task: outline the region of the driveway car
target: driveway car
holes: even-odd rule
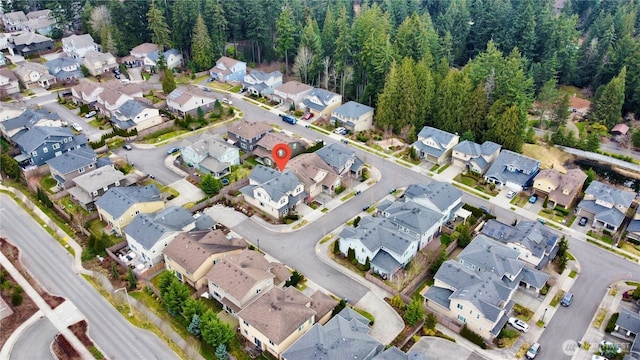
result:
[[[588,218],[584,217],[581,217],[578,224],[580,226],[586,226],[587,222],[588,222]]]
[[[91,111],[84,116],[85,118],[89,118],[93,117],[98,113],[95,111]]]
[[[516,329],[522,332],[528,332],[529,327],[527,323],[520,319],[514,317],[510,317],[508,321],[508,323]]]
[[[514,191],[509,191],[507,194],[507,198],[510,199],[512,199],[516,194],[516,192]]]
[[[561,301],[561,305],[565,307],[566,307],[570,306],[573,300],[574,295],[570,292],[567,292],[564,296]]]
[[[343,131],[346,130],[346,129],[342,127],[339,127],[335,129],[334,132],[336,134],[342,134]]]
[[[537,195],[533,195],[529,198],[528,202],[532,204],[536,203],[536,200],[537,202],[538,197]]]
[[[132,149],[131,145],[125,144],[124,146],[123,144],[123,149],[128,150],[128,151],[132,150]]]
[[[534,343],[528,350],[525,355],[526,358],[529,359],[535,359],[538,354],[539,354],[541,346],[539,343]]]
[[[81,126],[77,123],[73,123],[75,124],[72,124],[72,128],[77,131],[80,132],[83,130]]]
[[[314,114],[312,113],[308,113],[304,115],[303,118],[303,119],[308,120],[312,118],[313,118]]]
[[[591,359],[592,360],[608,360],[608,359],[602,356],[598,355],[593,355]]]
[[[224,103],[230,105],[232,105],[232,101],[227,98],[223,98],[222,101]]]
[[[599,347],[601,354],[603,351],[603,347],[610,348],[615,348],[615,352],[618,354],[622,352],[622,350],[620,346],[609,341],[603,340],[600,343],[600,347]]]
[[[480,206],[479,209],[485,213],[488,214],[490,214],[490,210],[486,207],[484,206]]]
[[[172,147],[174,148],[170,148],[167,152],[167,154],[173,154],[181,150],[177,147]]]
[[[371,204],[369,204],[363,207],[363,211],[367,211],[371,206]]]

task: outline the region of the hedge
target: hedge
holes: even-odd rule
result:
[[[469,340],[473,343],[479,346],[483,349],[487,349],[487,345],[483,338],[478,334],[467,328],[466,323],[461,330],[460,335],[465,338]]]
[[[614,331],[616,323],[618,319],[619,315],[619,313],[615,313],[613,314],[612,314],[608,321],[607,326],[606,324],[605,331],[606,333],[610,333]]]

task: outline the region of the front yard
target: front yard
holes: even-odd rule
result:
[[[496,196],[500,192],[496,188],[494,184],[486,182],[484,179],[474,174],[467,173],[465,174],[458,174],[454,179],[454,180],[467,186],[491,196]]]

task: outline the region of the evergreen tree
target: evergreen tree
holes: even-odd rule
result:
[[[486,136],[486,118],[488,110],[487,96],[484,87],[484,83],[479,83],[470,94],[467,102],[467,106],[464,110],[464,114],[462,120],[461,130],[464,131],[462,137],[466,140],[479,142]]]
[[[563,96],[559,97],[553,107],[552,121],[555,123],[556,128],[562,126],[566,125],[566,123],[570,115],[569,104],[569,94],[564,94]]]
[[[410,304],[406,306],[404,316],[404,320],[409,326],[413,326],[417,324],[424,319],[425,313],[425,309],[422,301],[419,297],[415,297]]]
[[[215,352],[215,356],[220,360],[226,360],[229,358],[227,352],[226,345],[224,344],[219,344],[216,348]]]
[[[555,79],[551,79],[544,84],[538,95],[538,99],[540,115],[540,128],[544,130],[545,113],[550,110],[550,109],[555,102],[557,102],[558,96],[557,86],[557,82]]]
[[[182,313],[185,319],[192,319],[196,315],[201,316],[207,310],[207,306],[201,301],[190,297],[184,302],[182,309]]]
[[[206,174],[202,179],[200,186],[202,190],[206,195],[211,196],[217,194],[222,187],[221,180],[216,178],[210,174]]]
[[[173,71],[169,69],[165,69],[162,81],[162,86],[163,92],[167,95],[172,92],[176,88],[176,84],[174,76]]]
[[[228,324],[221,322],[211,310],[207,310],[201,317],[200,328],[203,340],[209,345],[215,348],[221,344],[226,344],[235,336],[234,332]]]
[[[640,114],[640,41],[637,41],[630,55],[626,59],[626,67],[627,69],[625,83],[625,101],[624,108],[625,110],[636,114]]]
[[[198,14],[193,32],[192,45],[192,53],[193,61],[197,70],[200,71],[211,68],[214,62],[211,39],[208,33],[208,30],[201,15]]]
[[[192,33],[200,8],[200,1],[196,0],[175,0],[173,4],[171,33],[173,38],[172,44],[179,49],[181,49],[183,54],[187,54],[186,58],[190,60],[191,56],[190,50],[192,43]]]
[[[218,58],[223,54],[226,40],[226,35],[228,28],[228,23],[225,17],[223,6],[219,0],[205,0],[203,7],[203,18],[207,26],[210,35],[214,59]]]
[[[596,100],[593,105],[592,117],[594,121],[600,122],[610,128],[617,124],[620,120],[622,115],[622,107],[624,103],[625,91],[626,68],[623,67],[619,75],[614,78],[606,85],[599,89]]]
[[[162,295],[163,303],[169,313],[174,316],[178,315],[181,311],[185,302],[190,296],[190,291],[186,285],[178,281],[173,281],[169,286],[166,292]]]
[[[129,290],[138,288],[137,287],[137,279],[132,269],[129,268],[127,278]]]
[[[178,282],[178,280],[172,271],[165,271],[159,276],[158,285],[158,289],[162,297],[166,293],[167,293],[169,288],[173,282]]]
[[[171,32],[166,22],[164,15],[160,9],[155,6],[155,0],[152,0],[147,15],[147,19],[148,29],[151,33],[151,41],[158,46],[159,53],[163,51],[165,47],[171,47],[170,34]]]
[[[188,327],[187,328],[188,332],[197,337],[199,337],[201,333],[200,326],[200,315],[196,314],[194,314],[191,319],[191,321]]]
[[[285,3],[280,13],[276,26],[276,48],[279,54],[284,57],[285,63],[285,76],[288,76],[289,64],[289,53],[294,49],[296,41],[296,34],[297,30],[292,10],[290,6]]]

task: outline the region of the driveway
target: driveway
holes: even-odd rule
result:
[[[137,67],[133,68],[126,69],[129,75],[129,77],[131,82],[143,82],[143,79],[141,73],[141,68]]]
[[[181,206],[188,203],[197,201],[204,198],[205,196],[204,192],[198,187],[190,183],[186,179],[182,179],[172,183],[169,186],[179,192],[179,196],[171,200],[167,204],[167,206]]]

